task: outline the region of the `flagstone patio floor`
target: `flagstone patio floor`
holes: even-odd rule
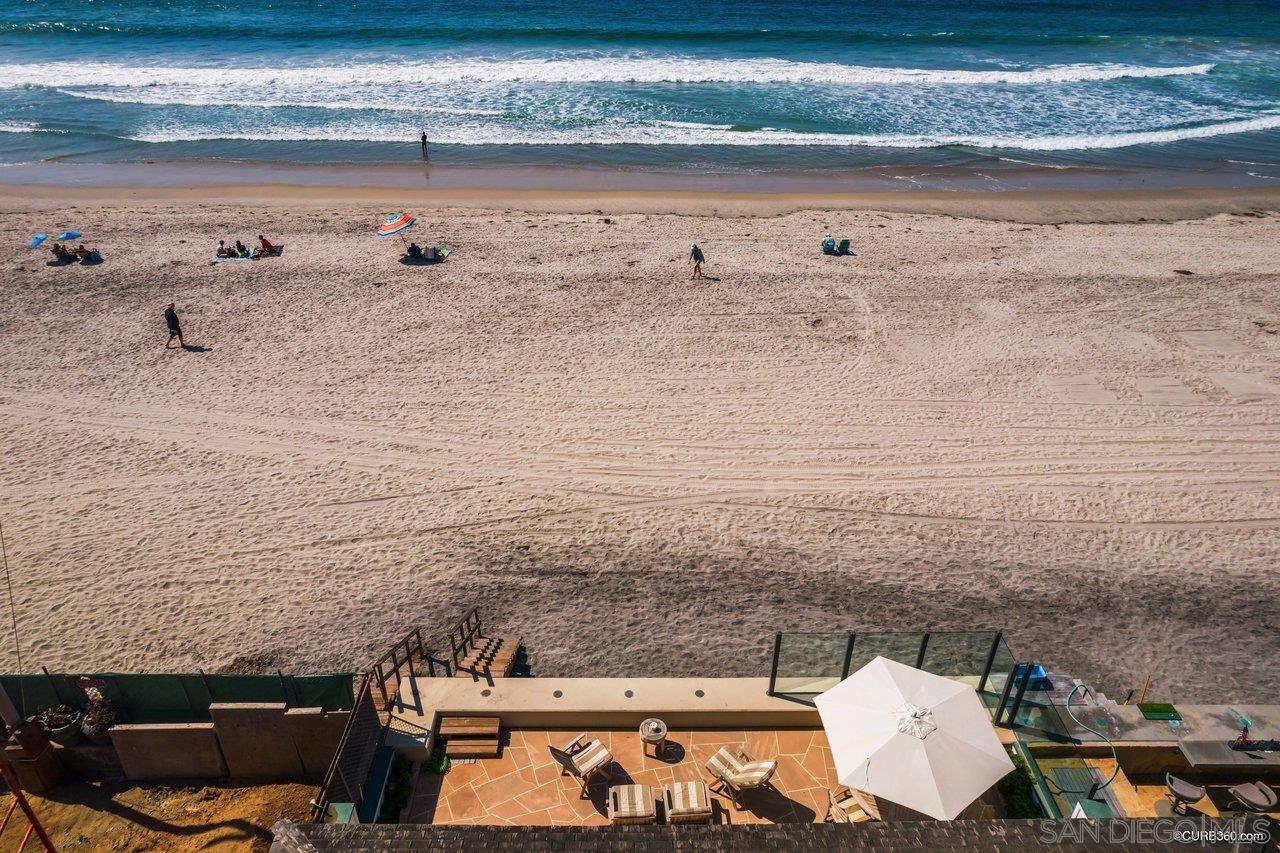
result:
[[[577,779],[562,775],[560,767],[551,757],[547,745],[563,746],[578,730],[529,728],[504,731],[504,744],[500,757],[453,765],[445,776],[420,771],[405,820],[412,823],[543,825],[607,825],[606,802],[610,785],[649,784],[660,799],[663,784],[698,779],[711,784],[703,765],[718,748],[743,749],[754,759],[776,759],[780,764],[770,787],[743,793],[741,811],[725,796],[712,791],[716,822],[728,824],[821,822],[827,813],[827,791],[838,785],[826,734],[820,729],[672,730],[661,758],[652,757],[652,747],[646,749],[636,729],[587,730],[586,738],[600,738],[615,758],[607,781],[602,774],[594,779],[584,799]]]

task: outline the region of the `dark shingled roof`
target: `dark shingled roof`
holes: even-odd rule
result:
[[[1270,833],[1270,842],[1236,845],[1223,841],[1177,843],[1167,833],[1173,828],[1239,831],[1245,824],[1226,820],[1112,820],[1042,821],[1029,820],[884,822],[859,825],[813,824],[710,826],[525,827],[396,825],[294,825],[284,820],[273,827],[276,837],[271,853],[327,853],[331,851],[401,851],[511,853],[568,853],[575,851],[607,851],[611,853],[718,853],[729,851],[807,853],[817,850],[866,851],[1008,851],[1012,853],[1040,849],[1063,853],[1083,851],[1126,853],[1198,849],[1276,852],[1280,824],[1252,819],[1246,828]]]

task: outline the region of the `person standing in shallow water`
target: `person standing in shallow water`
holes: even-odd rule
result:
[[[703,277],[701,267],[702,263],[705,261],[705,257],[701,249],[696,243],[692,243],[689,258],[692,265],[692,270],[691,279],[699,279]]]
[[[172,342],[175,337],[178,339],[180,348],[186,349],[174,303],[169,303],[166,308],[164,315],[165,320],[168,330],[168,339],[165,346],[166,349],[171,349]]]
[[[421,156],[423,161],[428,161],[429,158],[428,153],[428,142],[426,134],[424,130],[421,135]]]

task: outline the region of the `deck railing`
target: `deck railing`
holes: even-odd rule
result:
[[[1012,659],[1001,631],[935,631],[931,632],[868,632],[780,633],[775,636],[768,694],[812,705],[812,697],[832,687],[878,655],[939,675],[967,681],[986,699],[994,697],[1004,685],[1004,674],[1008,672]]]
[[[355,689],[356,700],[316,797],[312,802],[312,821],[323,822],[329,818],[342,819],[339,815],[330,815],[330,807],[337,803],[351,804],[357,814],[363,804],[364,791],[373,762],[385,736],[391,706],[404,678],[435,677],[448,674],[448,668],[423,641],[422,629],[416,626],[366,670]],[[395,690],[388,690],[389,682],[394,680]]]

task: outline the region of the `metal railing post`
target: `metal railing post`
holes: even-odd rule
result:
[[[776,633],[774,645],[770,679],[767,695],[772,696],[776,695],[775,689],[778,667],[780,650],[782,639],[782,633]]]
[[[994,636],[985,664],[983,673],[977,689],[977,693],[981,694],[985,689],[999,646],[1002,641],[1002,631],[997,631]]]
[[[856,635],[857,634],[849,631],[841,673],[841,681],[849,676]]]
[[[998,726],[1001,722],[1007,701],[1018,671],[1018,664],[1015,663],[1009,673],[997,707],[993,723]]]
[[[1023,699],[1025,692],[1030,680],[1033,662],[1028,661],[1021,665],[1024,667],[1018,689],[1013,702],[1009,719],[1009,723],[1011,727],[1016,725],[1016,717]]]
[[[917,655],[915,666],[916,669],[922,669],[924,660],[930,637],[930,633],[924,632],[922,636]]]

